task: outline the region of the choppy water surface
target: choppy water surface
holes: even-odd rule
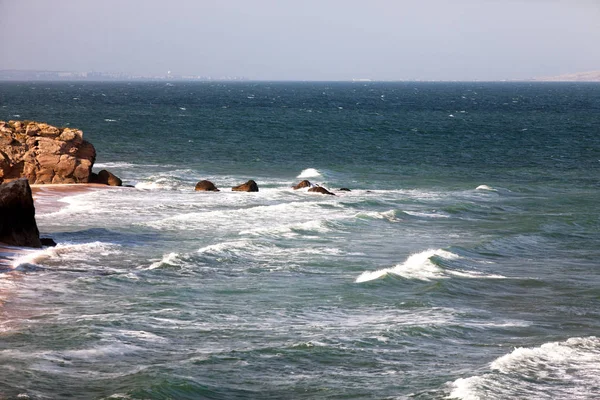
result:
[[[16,271],[0,274],[0,397],[129,399],[262,398],[413,398],[422,399],[593,398],[600,390],[600,185],[600,86],[591,84],[395,84],[371,83],[103,84],[5,83],[0,85],[0,118],[29,119],[81,128],[99,153],[96,169],[107,168],[135,188],[114,188],[67,197],[61,210],[37,211],[39,229],[59,242],[57,247],[27,254],[15,262]],[[325,196],[290,187],[303,178],[332,189],[337,196]],[[259,193],[229,192],[229,188],[252,178],[258,182]],[[194,193],[194,184],[208,178],[223,190],[218,193]]]

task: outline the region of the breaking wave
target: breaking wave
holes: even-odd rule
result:
[[[445,268],[440,267],[434,259],[439,258],[445,260],[456,260],[462,257],[447,250],[439,249],[430,249],[410,256],[402,263],[390,268],[386,268],[374,271],[366,271],[356,278],[355,282],[360,283],[374,280],[385,277],[389,274],[395,275],[407,279],[413,279],[427,281],[434,279],[443,279],[452,276],[456,276],[466,278],[472,278],[503,279],[503,275],[485,274],[480,272]]]
[[[314,168],[307,168],[309,169],[305,169],[296,177],[302,179],[319,177],[323,175],[316,169]]]
[[[517,348],[510,353],[496,359],[490,365],[490,372],[483,375],[461,378],[454,381],[448,398],[467,400],[520,398],[551,399],[559,398],[578,399],[586,399],[595,398],[600,382],[600,338],[592,336],[570,338],[563,342],[550,342],[534,348]]]

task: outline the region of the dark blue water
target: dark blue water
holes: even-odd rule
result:
[[[15,262],[17,272],[1,276],[0,393],[6,397],[146,399],[189,398],[456,398],[469,399],[544,398],[592,399],[600,389],[600,288],[600,85],[539,83],[37,83],[0,83],[0,119],[31,119],[80,129],[98,151],[97,169],[108,168],[136,189],[105,190],[65,198],[62,210],[38,209],[39,229],[61,243],[57,248],[29,254]],[[336,197],[291,190],[289,186],[305,178],[331,189]],[[195,193],[193,187],[200,179],[210,179],[223,190],[217,194]],[[252,178],[258,182],[259,193],[230,193],[229,188]]]

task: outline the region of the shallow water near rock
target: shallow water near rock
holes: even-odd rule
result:
[[[415,398],[420,399],[593,398],[600,386],[600,289],[600,182],[600,86],[596,84],[430,83],[0,83],[0,119],[28,119],[81,129],[99,153],[94,170],[107,169],[135,187],[96,190],[63,198],[63,207],[36,213],[40,232],[60,244],[18,258],[16,271],[0,270],[0,397],[101,399],[364,398]],[[334,192],[334,197],[290,188],[305,178]],[[259,185],[259,192],[235,192],[230,189],[251,179]],[[211,180],[221,192],[195,192],[199,180]]]

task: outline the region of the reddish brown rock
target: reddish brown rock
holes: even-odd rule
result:
[[[252,180],[247,181],[247,182],[232,188],[232,191],[255,192],[258,192],[259,190],[257,183],[253,180]]]
[[[312,192],[324,194],[329,195],[334,195],[335,197],[335,194],[322,187],[318,186],[317,187],[313,187],[309,189],[308,188],[308,192]]]
[[[303,180],[296,185],[292,187],[295,190],[301,189],[302,188],[311,187],[313,186],[310,181],[306,180]]]
[[[28,121],[0,121],[0,182],[7,182],[24,176],[32,184],[59,183],[87,183],[96,157],[94,146],[83,140],[83,134],[81,130],[70,128],[59,128],[43,123]]]
[[[195,189],[197,191],[204,191],[219,192],[220,190],[211,182],[207,180],[204,180],[200,181],[196,184]]]

